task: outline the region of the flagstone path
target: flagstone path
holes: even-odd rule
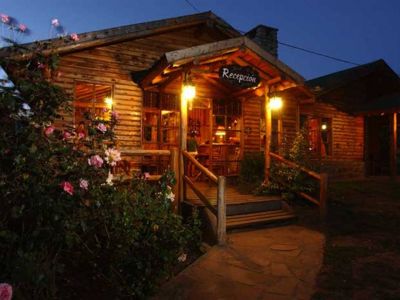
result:
[[[242,299],[249,300],[256,299],[281,300],[294,299],[298,300],[310,299],[314,291],[315,280],[322,263],[325,238],[321,233],[295,225],[275,228],[266,228],[250,231],[245,231],[230,233],[228,245],[224,247],[212,247],[207,253],[161,288],[160,292],[154,299],[172,299],[176,300],[185,299],[195,300],[222,299]]]

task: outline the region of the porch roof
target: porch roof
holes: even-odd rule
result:
[[[145,89],[150,89],[160,85],[164,85],[180,76],[185,71],[208,73],[207,76],[217,84],[224,85],[215,80],[218,76],[218,68],[227,64],[236,64],[242,66],[249,66],[258,71],[262,82],[265,84],[280,84],[282,90],[297,86],[304,86],[304,78],[277,58],[273,56],[247,37],[246,36],[229,39],[165,53],[150,69],[133,74],[134,80],[138,83]]]

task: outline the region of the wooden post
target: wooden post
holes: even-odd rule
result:
[[[180,137],[179,148],[180,153],[179,158],[179,173],[177,177],[177,183],[179,183],[179,197],[180,201],[184,201],[185,194],[184,191],[184,183],[183,179],[184,173],[185,168],[184,163],[182,151],[187,150],[187,144],[188,110],[188,100],[181,96],[180,111],[180,122],[179,133]],[[185,78],[185,76],[182,77]],[[182,87],[183,89],[183,84]]]
[[[319,197],[320,209],[320,216],[323,221],[326,217],[327,209],[327,200],[328,194],[327,196],[328,188],[328,174],[324,173],[320,174],[320,193]]]
[[[226,242],[226,211],[225,196],[226,178],[223,176],[219,176],[218,179],[217,200],[217,236],[218,244],[223,246]]]
[[[175,213],[178,213],[180,210],[180,206],[181,200],[179,190],[179,151],[177,148],[173,148],[169,151],[171,151],[170,158],[170,167],[173,172],[174,172],[176,180],[176,184],[172,187],[172,192],[173,192],[175,196],[174,209]]]
[[[390,171],[391,177],[396,177],[397,175],[397,114],[398,113],[394,112],[390,122],[391,124],[391,128],[390,149]]]
[[[270,175],[270,170],[271,162],[270,153],[271,133],[272,129],[271,114],[271,109],[269,103],[269,90],[268,86],[266,86],[265,91],[265,132],[266,136],[265,141],[265,174],[264,183],[267,184],[269,183]]]

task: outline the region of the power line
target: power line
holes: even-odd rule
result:
[[[360,64],[347,60],[339,58],[329,55],[318,52],[317,52],[313,50],[306,49],[301,47],[278,41],[278,44],[291,48],[299,50],[305,52],[323,57],[340,62],[349,64],[357,66],[361,65]]]
[[[278,41],[278,44],[294,49],[308,53],[333,60],[343,63],[359,66],[361,64],[347,60],[330,55],[311,50],[298,46]],[[188,0],[185,0],[186,3],[193,8],[196,12],[200,12],[200,11],[193,3]],[[246,32],[242,30],[234,28],[236,30],[240,33],[244,35]]]
[[[193,4],[188,0],[185,0],[186,3],[193,8],[196,12],[200,12],[200,10]]]

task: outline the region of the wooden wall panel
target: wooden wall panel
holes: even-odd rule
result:
[[[224,39],[228,38],[215,31],[203,26],[204,27],[191,27],[171,32],[111,45],[93,48],[63,55],[60,59],[59,68],[59,76],[54,80],[56,84],[63,87],[73,98],[75,81],[81,81],[112,84],[114,89],[114,110],[118,112],[120,119],[116,132],[119,148],[123,149],[141,147],[141,124],[142,102],[143,93],[139,86],[134,83],[131,78],[131,72],[147,69],[166,52]],[[56,124],[60,127],[64,124],[73,125],[73,114],[64,115],[64,122]]]
[[[338,159],[362,161],[364,158],[364,118],[352,116],[348,114],[338,110],[333,105],[322,103],[317,103],[309,105],[302,105],[300,109],[301,113],[319,117],[332,118],[332,156],[328,159]]]

